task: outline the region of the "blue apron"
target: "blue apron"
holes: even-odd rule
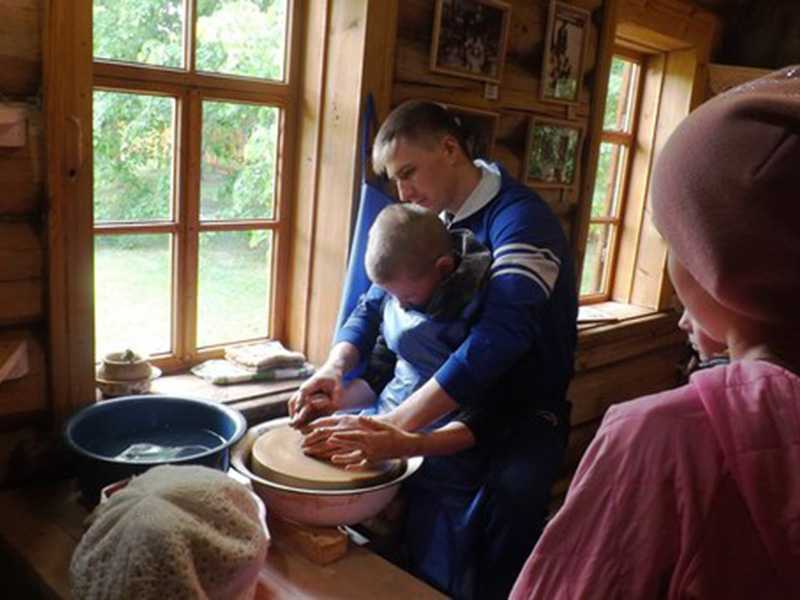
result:
[[[413,309],[403,309],[395,297],[388,295],[383,305],[382,322],[382,332],[387,346],[397,357],[393,378],[380,394],[377,404],[377,413],[382,414],[390,411],[400,404],[432,377],[439,368],[467,336],[468,326],[465,320],[436,321],[424,313]],[[433,429],[449,421],[449,417],[445,417],[442,421],[431,425],[429,429]]]
[[[421,468],[404,486],[408,501],[405,535],[410,571],[454,597],[470,597],[473,585],[476,539],[480,530],[478,492],[485,478],[487,457],[483,448],[476,447],[449,456],[426,457]],[[386,385],[378,400],[376,412],[384,414],[405,400],[431,377],[467,336],[469,328],[468,318],[438,321],[419,311],[402,309],[395,298],[388,296],[384,303],[382,329],[387,345],[397,356],[394,378]],[[427,429],[441,428],[455,416],[450,413]],[[481,299],[477,298],[461,313],[467,315],[473,312]]]

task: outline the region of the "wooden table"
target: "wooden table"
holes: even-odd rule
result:
[[[68,575],[70,558],[83,532],[83,521],[89,512],[78,501],[78,495],[73,480],[54,485],[0,492],[0,544],[25,564],[29,576],[45,597],[60,599],[70,599]],[[430,599],[445,598],[440,593],[367,549],[352,544],[346,556],[327,566],[316,565],[276,540],[272,540],[260,579],[257,600],[278,598],[309,599]]]

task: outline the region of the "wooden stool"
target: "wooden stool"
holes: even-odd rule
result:
[[[335,561],[345,555],[348,548],[348,534],[340,528],[303,525],[289,521],[274,513],[268,513],[268,525],[271,535],[279,544],[284,543],[315,564],[325,565]]]

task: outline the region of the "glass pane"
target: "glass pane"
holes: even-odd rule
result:
[[[174,98],[115,92],[95,91],[94,96],[93,119],[94,169],[94,218],[96,222],[166,220],[171,218],[176,103]]]
[[[592,209],[591,214],[593,218],[606,217],[618,217],[622,190],[622,185],[627,153],[627,148],[617,144],[602,142],[598,162],[594,191],[592,201]]]
[[[201,182],[201,220],[228,220],[254,218],[269,218],[273,217],[279,109],[273,107],[219,102],[203,102],[203,111]]]
[[[590,224],[583,267],[580,295],[602,294],[606,292],[612,237],[613,225],[603,224]]]
[[[630,61],[615,55],[612,60],[604,117],[604,130],[618,131],[631,133],[632,127],[632,121],[635,104],[635,97],[640,69],[639,65]]]
[[[285,49],[287,23],[286,14],[286,0],[198,0],[197,7],[198,13],[196,43],[196,70],[202,71],[282,81],[284,77]]]
[[[93,9],[93,49],[95,58],[168,67],[184,68],[183,42],[184,20],[184,0],[94,0]]]
[[[171,346],[171,305],[172,251],[171,236],[167,234],[148,234],[144,235],[107,235],[95,237],[95,304],[96,356],[97,360],[109,352],[130,348],[149,354],[170,352]]]
[[[269,304],[273,240],[271,231],[254,230],[238,232],[208,232],[200,235],[197,341],[198,347],[221,344],[267,336],[269,329]]]

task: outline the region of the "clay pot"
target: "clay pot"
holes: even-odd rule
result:
[[[113,352],[105,355],[98,371],[98,377],[110,381],[129,381],[146,379],[150,378],[152,368],[145,358],[130,350],[126,350],[122,352]]]
[[[161,375],[161,370],[149,364],[145,358],[130,350],[122,352],[113,352],[106,355],[97,369],[96,374],[96,383],[105,398],[122,396],[144,394],[150,391],[151,381]]]

